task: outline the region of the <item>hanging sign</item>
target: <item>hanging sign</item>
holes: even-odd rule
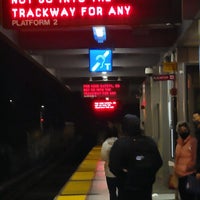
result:
[[[175,80],[175,75],[173,74],[168,74],[170,75],[166,74],[168,75],[154,75],[153,78],[154,81],[162,81],[171,80]]]
[[[93,109],[98,112],[107,111],[112,111],[116,110],[117,106],[117,101],[115,100],[94,100],[93,103]]]
[[[172,73],[173,72],[177,71],[177,62],[164,62],[163,65],[163,71],[166,72]]]
[[[156,0],[87,0],[2,0],[3,16],[3,27],[11,29],[31,29],[35,28],[35,30],[51,28],[54,30],[71,26],[75,27],[99,25],[135,25],[160,23],[165,23],[173,21],[174,23],[181,20],[181,0],[176,0],[175,4],[173,0],[164,1]]]
[[[119,83],[86,83],[88,84],[83,84],[83,96],[86,97],[90,97],[94,98],[99,97],[103,97],[116,98],[121,86],[121,84]]]
[[[120,0],[114,1],[116,0],[8,0],[4,1],[5,19],[9,28],[37,27],[57,27],[73,25],[72,26],[91,24],[98,24],[99,20],[101,24],[103,19],[107,21],[107,22],[111,23],[111,20],[114,20],[114,23],[126,23],[133,15],[133,4],[131,0],[126,1]],[[6,15],[9,19],[7,20]]]

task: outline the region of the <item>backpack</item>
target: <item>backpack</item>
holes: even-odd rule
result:
[[[135,138],[130,137],[129,147],[128,160],[126,180],[126,183],[132,187],[132,186],[137,187],[142,187],[153,184],[155,180],[156,173],[162,165],[163,163],[162,159],[159,152],[156,144],[153,140],[153,139],[147,136],[141,136],[133,137]]]

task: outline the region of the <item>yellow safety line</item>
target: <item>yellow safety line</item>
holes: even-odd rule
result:
[[[96,167],[100,157],[101,146],[97,146],[92,148],[92,149],[85,158],[80,164],[77,169],[72,175],[69,180],[64,186],[61,190],[57,197],[56,196],[54,200],[75,200],[73,199],[80,200],[85,200],[91,188],[92,182],[93,178],[94,179]]]

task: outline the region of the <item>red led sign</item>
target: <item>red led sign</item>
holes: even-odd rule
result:
[[[117,93],[119,90],[121,86],[120,83],[89,83],[87,84],[83,84],[83,96],[86,97],[104,97],[116,98],[117,97]]]
[[[113,100],[107,100],[109,101],[103,100],[95,100],[97,101],[93,101],[93,107],[95,111],[112,111],[116,110],[117,106],[117,101]]]
[[[54,29],[69,26],[73,26],[78,27],[83,26],[102,25],[127,25],[156,23],[181,22],[181,0],[170,0],[166,1],[156,0],[2,0],[3,4],[3,26],[6,28],[16,29],[35,28],[46,28],[52,28]]]
[[[105,18],[111,25],[114,18],[120,18],[120,21],[116,22],[119,24],[127,23],[126,19],[130,18],[130,16],[133,16],[133,1],[129,0],[125,2],[122,0],[4,0],[4,19],[7,20],[7,26],[10,28],[36,27],[57,27],[69,25],[77,26],[83,25],[96,24],[99,22],[105,24]]]
[[[171,75],[165,74],[167,75],[154,75],[153,78],[154,81],[162,81],[171,80],[175,80],[175,75],[173,74],[169,74]]]

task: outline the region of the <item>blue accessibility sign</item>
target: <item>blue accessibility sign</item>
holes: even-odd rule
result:
[[[90,49],[90,71],[93,72],[108,72],[112,71],[112,50],[108,49],[104,50],[100,49]]]

